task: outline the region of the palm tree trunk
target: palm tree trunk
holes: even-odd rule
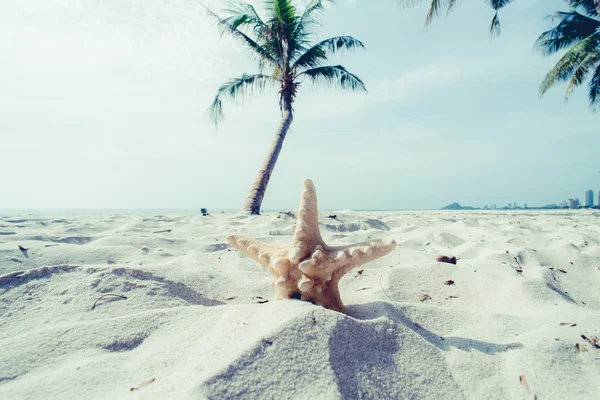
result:
[[[599,17],[600,15],[600,0],[594,0],[594,4],[596,8],[597,14]]]
[[[284,101],[283,112],[283,116],[268,153],[256,177],[253,185],[240,211],[252,214],[260,214],[261,205],[263,200],[266,189],[280,152],[282,148],[283,143],[293,119],[293,112],[291,102]]]

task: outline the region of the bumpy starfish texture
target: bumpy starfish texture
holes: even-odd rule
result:
[[[292,242],[288,244],[273,244],[238,235],[229,236],[227,240],[237,250],[263,265],[275,277],[271,284],[275,290],[275,299],[301,299],[340,312],[344,312],[344,306],[341,300],[338,285],[341,278],[352,269],[390,253],[396,246],[395,240],[391,238],[374,240],[346,246],[333,247],[326,245],[321,236],[319,228],[316,190],[311,180],[304,180],[296,227]]]

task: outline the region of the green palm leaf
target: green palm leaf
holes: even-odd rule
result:
[[[314,67],[319,65],[323,62],[327,60],[328,54],[334,54],[339,51],[344,49],[349,50],[353,50],[359,48],[365,48],[364,44],[360,41],[350,36],[339,36],[323,40],[309,49],[302,55],[298,58],[292,67],[294,69],[308,67]]]
[[[335,66],[325,66],[313,68],[305,71],[298,75],[300,77],[304,74],[314,82],[320,81],[328,84],[334,87],[338,87],[342,89],[353,90],[360,90],[367,91],[367,90],[362,80],[355,75],[349,72],[341,65],[337,65]]]
[[[238,0],[230,0],[228,3],[228,8],[224,10],[229,16],[226,21],[230,24],[231,28],[238,29],[247,25],[258,35],[261,35],[266,26],[264,22],[251,4]]]
[[[274,83],[278,82],[273,77],[260,74],[249,75],[251,74],[244,74],[238,78],[231,78],[219,87],[217,94],[208,110],[212,121],[217,125],[222,122],[224,118],[222,102],[225,98],[228,98],[242,103],[248,100],[254,95],[263,91],[267,83]]]
[[[495,10],[498,10],[502,8],[513,1],[514,0],[486,0],[486,3]]]
[[[310,40],[313,33],[313,29],[315,25],[321,27],[320,14],[324,9],[326,3],[333,3],[335,0],[312,0],[307,6],[305,10],[299,18],[295,28],[291,36],[292,41],[295,45],[295,48],[291,55],[291,59],[297,58],[298,54],[305,52],[310,44]]]
[[[563,81],[567,81],[572,76],[574,72],[584,61],[590,53],[591,51],[595,51],[600,41],[600,34],[594,34],[574,45],[557,63],[547,74],[540,87],[540,95],[542,95],[557,83]]]
[[[220,29],[222,35],[226,33],[230,34],[235,38],[241,41],[246,47],[250,49],[254,59],[257,61],[261,70],[267,65],[276,66],[280,64],[280,63],[272,52],[267,48],[262,46],[234,25],[236,22],[240,23],[236,19],[222,18],[207,8],[207,14],[215,19]]]
[[[308,26],[310,24],[314,24],[321,25],[318,15],[323,10],[326,3],[333,3],[335,0],[312,0],[307,6],[300,18],[299,23],[304,26]]]
[[[497,11],[494,15],[494,16],[490,25],[490,30],[489,34],[490,38],[493,38],[499,36],[501,32],[501,29],[498,12]]]
[[[544,54],[548,55],[553,54],[578,42],[589,36],[595,32],[600,28],[600,21],[583,15],[575,11],[570,12],[556,12],[553,16],[561,21],[553,28],[542,33],[536,42],[535,47]]]
[[[290,29],[294,26],[297,19],[296,14],[296,9],[291,0],[271,0],[267,2],[268,6],[271,10],[274,17]]]
[[[297,23],[299,19],[296,15],[296,9],[290,0],[271,0],[266,3],[271,14],[274,17],[269,21],[273,27],[273,33],[279,38],[288,42],[292,42],[292,33],[296,31],[297,27]]]
[[[580,85],[584,80],[588,73],[590,69],[596,65],[600,60],[600,52],[595,50],[587,54],[587,55],[578,65],[574,70],[570,79],[566,90],[565,99],[571,94],[575,87]]]
[[[589,96],[590,106],[595,109],[600,103],[600,63],[596,68],[589,83]]]
[[[595,17],[599,16],[598,10],[598,6],[600,3],[600,1],[596,0],[566,0],[569,5],[575,10],[580,10],[584,12],[587,16],[591,17]]]
[[[513,0],[486,0],[486,3],[496,11],[490,25],[490,31],[489,35],[491,39],[492,38],[499,36],[501,32],[501,28],[500,23],[498,10],[499,10],[511,2]]]

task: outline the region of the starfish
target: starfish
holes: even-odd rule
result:
[[[354,268],[388,254],[397,246],[394,238],[380,239],[344,246],[328,246],[322,239],[319,228],[316,190],[312,180],[304,180],[296,227],[291,243],[287,244],[279,244],[267,243],[251,238],[239,235],[231,235],[226,239],[235,249],[263,265],[275,277],[271,284],[275,290],[275,299],[298,299],[310,302],[338,312],[344,312],[344,306],[341,300],[338,285],[342,277]]]

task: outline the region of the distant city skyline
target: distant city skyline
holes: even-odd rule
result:
[[[597,196],[598,201],[594,204],[594,190],[590,189],[584,190],[583,205],[578,197],[573,197],[553,203],[532,206],[535,208],[550,208],[555,205],[559,208],[565,208],[596,207],[600,206],[600,190],[598,191]],[[500,208],[501,209],[511,209],[524,208],[522,209],[532,208],[526,202],[522,203],[524,207],[519,207],[518,202],[514,201]],[[485,204],[482,208],[494,210],[498,208],[497,203]]]

